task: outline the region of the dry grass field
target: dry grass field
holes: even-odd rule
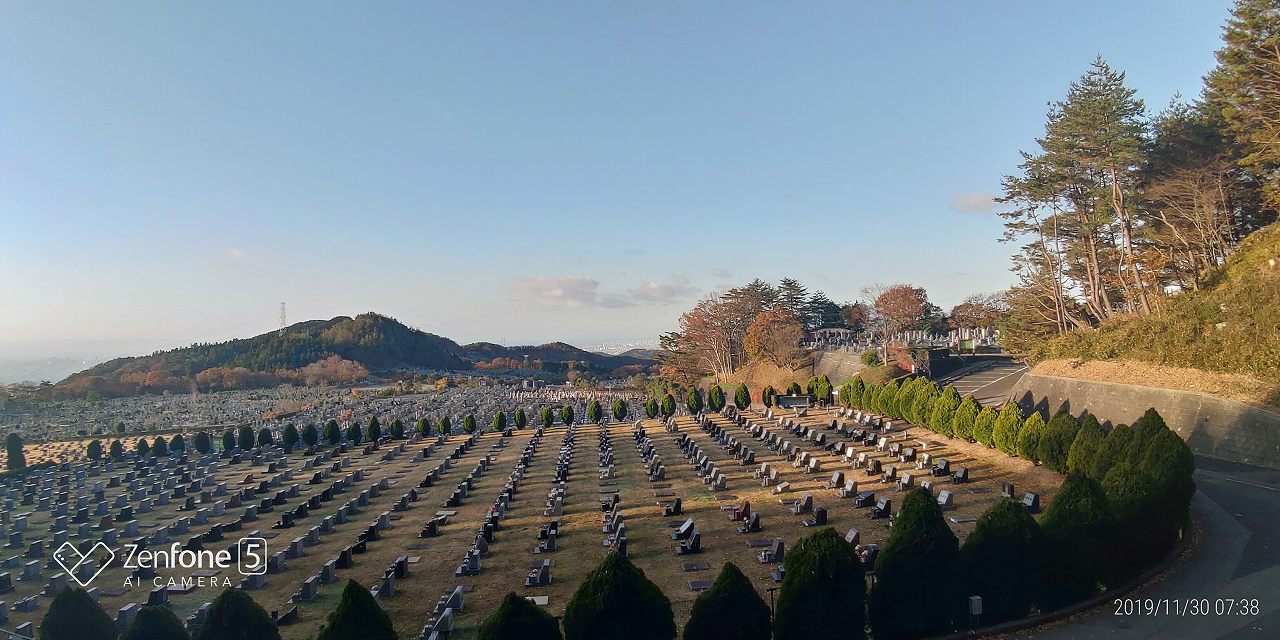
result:
[[[797,499],[807,492],[829,512],[829,525],[841,533],[858,527],[864,544],[883,543],[888,534],[887,520],[875,520],[824,486],[832,470],[842,469],[865,488],[896,500],[902,495],[824,451],[810,448],[823,462],[824,472],[810,475],[773,453],[724,416],[710,418],[756,451],[756,464],[743,467],[690,417],[676,418],[680,433],[667,432],[656,419],[641,423],[667,468],[666,481],[650,483],[629,423],[578,426],[557,552],[534,555],[539,527],[550,519],[542,515],[566,429],[559,426],[546,430],[478,576],[455,578],[454,571],[479,531],[482,520],[501,491],[535,431],[516,431],[499,449],[501,434],[487,433],[430,488],[417,489],[420,499],[406,511],[392,513],[392,526],[330,584],[322,586],[316,599],[298,604],[298,623],[281,628],[288,640],[313,637],[337,602],[344,582],[350,578],[370,587],[379,583],[383,571],[400,556],[411,557],[410,576],[396,582],[397,594],[381,599],[401,638],[416,638],[439,597],[456,585],[466,586],[465,610],[455,618],[456,637],[466,639],[507,592],[547,597],[547,609],[559,617],[578,583],[606,554],[599,502],[618,492],[633,561],[671,598],[678,626],[688,618],[696,593],[690,589],[690,580],[712,580],[726,560],[742,567],[766,599],[774,566],[761,564],[747,541],[781,538],[789,545],[810,531],[779,499]],[[347,454],[351,464],[334,478],[360,468],[366,477],[289,529],[272,529],[282,507],[209,546],[218,549],[257,528],[267,540],[270,554],[283,549],[364,488],[388,478],[390,487],[298,558],[288,559],[286,571],[266,575],[266,587],[250,593],[268,610],[288,610],[293,593],[383,512],[388,509],[466,438],[457,436],[418,463],[413,456],[426,443],[406,444],[406,452],[385,463],[380,457],[392,444],[366,455],[357,448]],[[927,452],[971,469],[971,483],[952,487],[957,508],[947,516],[977,516],[999,498],[1000,483],[1011,481],[1022,491],[1038,491],[1047,505],[1061,480],[1056,474],[980,446],[951,440],[910,427],[893,435],[926,442]],[[493,455],[489,471],[475,479],[474,488],[436,538],[417,538],[418,532],[443,506],[450,493],[486,455]],[[150,580],[119,592],[128,572],[115,563],[94,582],[109,614],[129,602],[145,602]],[[728,477],[725,490],[711,492],[681,453],[676,439],[686,432]],[[702,535],[703,554],[676,557],[671,526],[692,517]],[[747,499],[762,518],[763,532],[740,536],[725,509]],[[183,618],[216,595],[220,587],[199,587],[185,593],[170,591],[170,607]],[[221,464],[215,475],[234,492],[250,474],[258,481],[271,477],[265,466]],[[289,509],[329,486],[307,484],[311,471],[301,471],[303,455],[289,456],[294,477],[280,486],[299,485],[300,495],[285,506]],[[763,461],[775,464],[792,489],[780,497],[751,476]],[[143,535],[183,515],[177,501],[138,517]],[[534,561],[554,560],[552,585],[527,589],[522,582]],[[11,603],[38,592],[55,570],[46,567],[40,583],[17,580],[21,565],[11,570],[16,590],[3,597]],[[615,455],[615,478],[601,481],[598,450],[601,433],[608,433]],[[14,512],[31,512],[25,544],[41,537],[51,523],[50,513],[18,506]],[[685,516],[664,519],[656,491],[672,492],[682,498]],[[13,612],[11,624],[40,619],[50,599],[42,596],[40,609],[30,613]],[[826,425],[834,415],[819,410],[798,421],[811,426]],[[235,521],[244,508],[227,508],[225,515],[209,523]],[[952,524],[962,540],[973,524]],[[216,575],[238,584],[240,576],[232,570]],[[685,572],[684,563],[705,563],[707,569]],[[25,548],[6,549],[6,556],[21,556]],[[122,488],[107,489],[108,502]]]

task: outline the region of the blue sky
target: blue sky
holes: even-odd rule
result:
[[[274,328],[279,301],[287,301],[291,321],[376,310],[457,340],[594,342],[654,338],[705,292],[751,279],[791,276],[839,301],[852,300],[866,283],[907,281],[923,286],[946,309],[969,293],[999,290],[1011,283],[999,220],[982,204],[1042,130],[1045,111],[1101,52],[1155,111],[1176,92],[1196,96],[1231,4],[1226,0],[1052,3],[978,1],[858,3],[546,2],[2,3],[0,11],[0,355],[109,355],[254,334]]]

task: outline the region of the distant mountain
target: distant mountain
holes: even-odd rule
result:
[[[623,352],[617,355],[621,357],[627,357],[650,361],[656,361],[659,350],[657,349],[641,348],[635,348]]]
[[[450,339],[409,327],[391,318],[370,312],[358,316],[308,321],[250,338],[191,346],[138,357],[116,358],[70,376],[54,387],[54,396],[79,396],[90,393],[106,396],[130,395],[143,392],[205,390],[272,386],[284,382],[306,382],[318,377],[333,381],[363,376],[361,369],[372,372],[402,369],[429,369],[450,371],[519,369],[536,362],[537,368],[556,373],[575,369],[601,376],[626,374],[653,364],[650,360],[628,356],[611,356],[588,352],[564,343],[507,347],[485,342],[461,346]]]

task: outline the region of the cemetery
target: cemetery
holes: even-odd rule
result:
[[[9,543],[3,583],[11,627],[40,620],[52,594],[70,584],[52,556],[64,541],[86,553],[99,541],[115,549],[133,548],[134,564],[117,557],[89,585],[91,596],[122,625],[141,604],[161,604],[194,625],[223,585],[242,589],[274,617],[284,638],[314,638],[350,578],[369,590],[403,637],[428,637],[433,630],[474,628],[512,590],[558,617],[586,575],[610,553],[626,554],[669,597],[677,622],[688,618],[694,601],[727,562],[733,562],[761,595],[783,580],[788,547],[816,529],[830,527],[853,540],[865,560],[884,546],[903,495],[920,486],[934,495],[956,537],[963,541],[984,511],[1016,492],[1040,509],[1052,503],[1061,475],[974,442],[947,438],[899,419],[852,408],[735,408],[636,420],[573,421],[593,411],[585,398],[565,398],[578,407],[550,426],[427,435],[411,432],[403,438],[286,449],[278,444],[144,459],[131,451],[121,460],[92,462],[79,456],[7,481],[2,522]],[[138,568],[136,558],[239,557],[241,536],[265,541],[264,572],[241,575],[234,561],[225,569]],[[411,418],[412,405],[379,416],[384,423]],[[489,390],[492,403],[506,400],[505,390]],[[98,570],[88,559],[76,575]],[[547,400],[522,391],[527,402]]]

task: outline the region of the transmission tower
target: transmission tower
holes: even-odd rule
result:
[[[285,302],[281,302],[279,309],[279,327],[278,332],[282,334],[287,326],[287,315]]]

